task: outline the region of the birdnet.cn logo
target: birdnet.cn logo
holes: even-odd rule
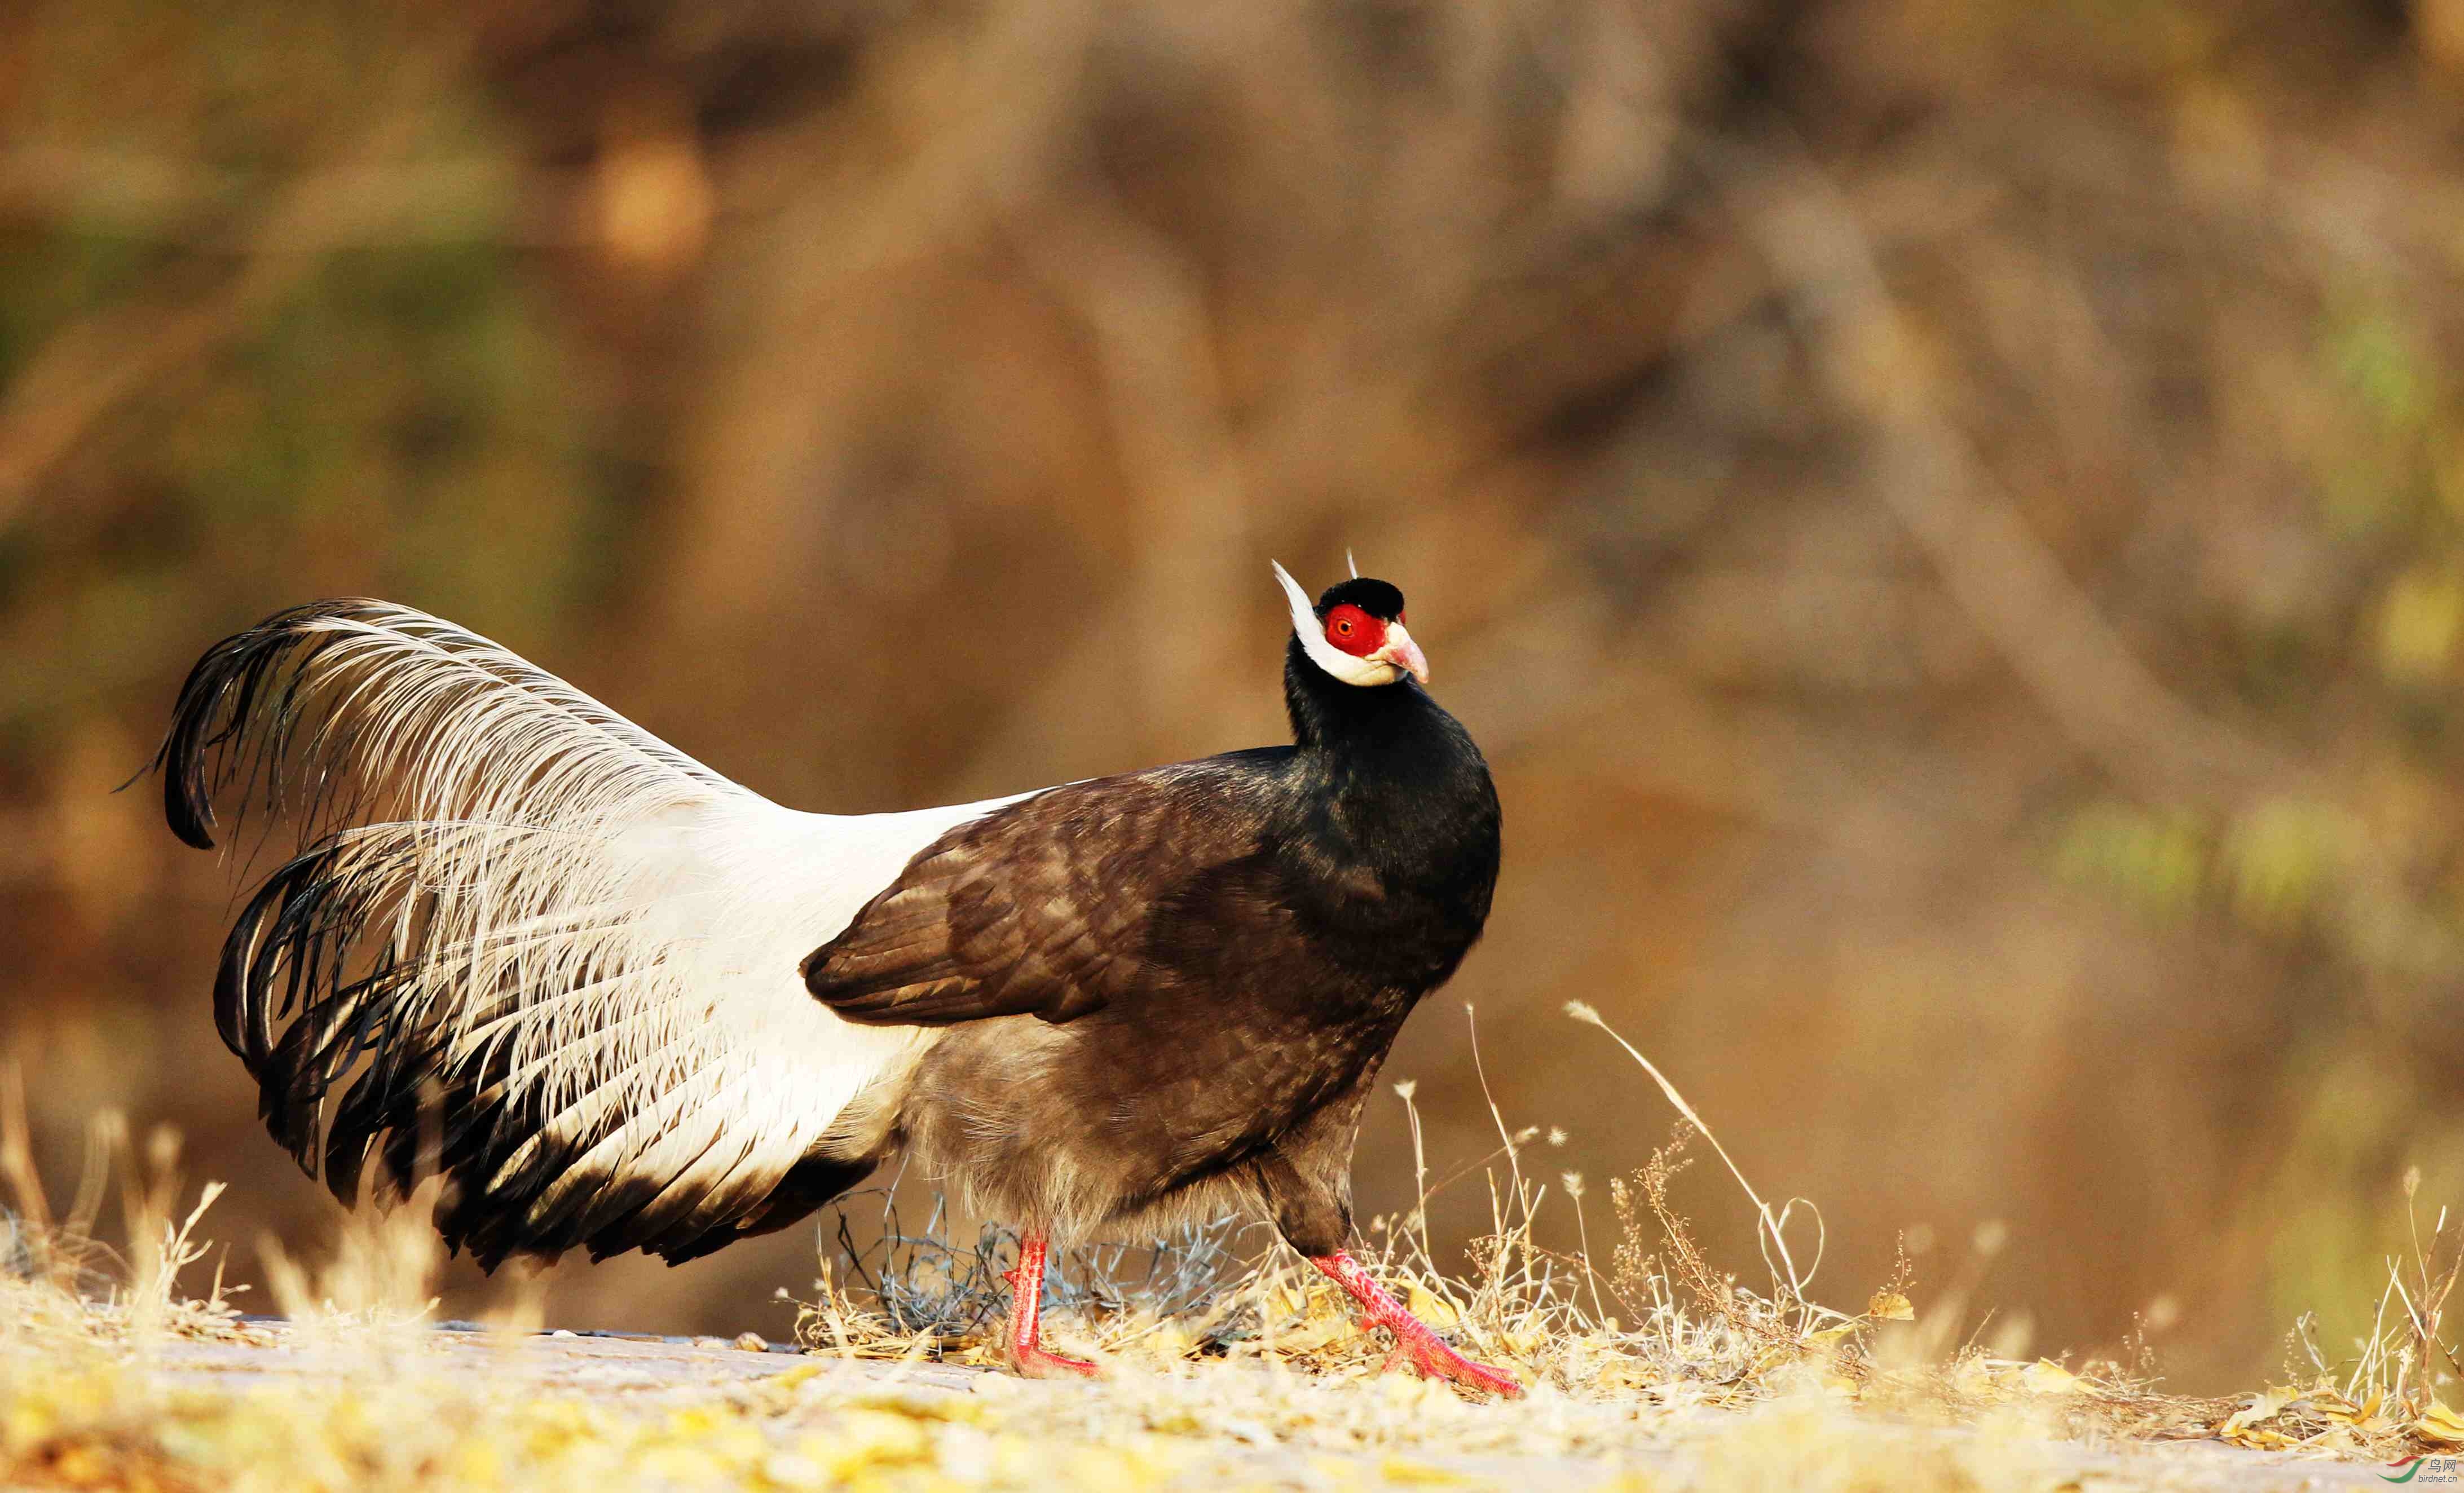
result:
[[[2459,1482],[2459,1467],[2464,1467],[2464,1459],[2450,1455],[2409,1457],[2390,1464],[2388,1472],[2378,1475],[2388,1483],[2453,1484]]]

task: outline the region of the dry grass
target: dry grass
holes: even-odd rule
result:
[[[2440,1209],[2425,1240],[2415,1206],[2420,1177],[2416,1169],[2405,1178],[2405,1199],[2411,1247],[2409,1258],[2390,1258],[2370,1330],[2356,1342],[2351,1356],[2335,1359],[2320,1343],[2316,1316],[2306,1313],[2287,1337],[2287,1384],[2252,1395],[2220,1423],[2219,1435],[2238,1444],[2267,1449],[2321,1448],[2387,1460],[2417,1452],[2451,1452],[2464,1445],[2464,1417],[2437,1397],[2437,1387],[2464,1370],[2440,1331],[2464,1262],[2464,1227]]]
[[[1114,1371],[1100,1391],[986,1377],[956,1389],[922,1364],[987,1362],[1009,1237],[989,1231],[970,1249],[951,1244],[942,1218],[863,1249],[845,1232],[800,1325],[809,1356],[786,1372],[729,1384],[599,1393],[537,1345],[538,1297],[517,1287],[488,1339],[429,1331],[440,1256],[421,1198],[388,1216],[355,1219],[314,1267],[265,1246],[279,1328],[241,1318],[198,1231],[218,1187],[184,1191],[175,1138],[158,1132],[138,1148],[116,1119],[97,1122],[72,1203],[55,1211],[31,1163],[16,1074],[0,1071],[0,1173],[12,1199],[0,1256],[0,1484],[144,1488],[1026,1485],[1062,1473],[1092,1486],[1386,1483],[1521,1476],[1666,1487],[2017,1488],[2071,1484],[2101,1448],[2187,1439],[2382,1461],[2464,1443],[2464,1426],[2434,1398],[2432,1362],[2453,1365],[2440,1329],[2463,1252],[2443,1213],[2391,1273],[2378,1334],[2339,1363],[2296,1332],[2304,1383],[2240,1402],[2165,1395],[2143,1364],[2064,1364],[2000,1357],[1963,1337],[1975,1271],[1946,1285],[1918,1319],[1906,1262],[1854,1314],[1819,1305],[1807,1288],[1821,1250],[1819,1218],[1802,1203],[1766,1204],[1673,1086],[1635,1053],[1685,1118],[1675,1137],[1610,1189],[1607,1260],[1595,1260],[1583,1180],[1534,1175],[1546,1140],[1497,1116],[1499,1149],[1455,1177],[1487,1176],[1493,1230],[1468,1246],[1469,1272],[1447,1271],[1426,1224],[1431,1181],[1410,1084],[1397,1086],[1415,1136],[1419,1204],[1370,1224],[1368,1257],[1418,1312],[1532,1388],[1524,1403],[1493,1406],[1387,1370],[1385,1345],[1357,1330],[1340,1295],[1278,1246],[1243,1261],[1229,1223],[1140,1250],[1080,1251],[1064,1268],[1055,1337]],[[1762,1223],[1764,1276],[1749,1284],[1713,1263],[1669,1196],[1698,1146],[1724,1163]],[[1537,1246],[1533,1225],[1550,1207],[1573,1209],[1583,1247],[1568,1255]],[[202,1372],[195,1344],[257,1351],[280,1372]],[[2184,1469],[2143,1449],[2119,1485],[2163,1485]],[[125,1247],[96,1242],[115,1175]]]
[[[1821,1306],[1808,1289],[1822,1245],[1819,1215],[1800,1198],[1774,1207],[1759,1195],[1673,1084],[1630,1044],[1625,1047],[1683,1116],[1673,1138],[1609,1191],[1617,1231],[1604,1269],[1592,1254],[1584,1180],[1563,1174],[1556,1191],[1585,1243],[1571,1257],[1538,1247],[1533,1229],[1552,1189],[1525,1170],[1538,1131],[1499,1128],[1501,1147],[1485,1160],[1493,1231],[1470,1243],[1467,1277],[1446,1271],[1426,1228],[1429,1176],[1411,1084],[1396,1085],[1411,1123],[1421,1202],[1404,1216],[1371,1219],[1369,1257],[1419,1314],[1449,1332],[1472,1355],[1508,1368],[1557,1406],[1753,1411],[1793,1427],[1859,1412],[1858,1437],[1897,1436],[1911,1426],[2016,1427],[2092,1443],[2221,1440],[2244,1447],[2381,1461],[2464,1445],[2464,1424],[2438,1403],[2423,1367],[2441,1347],[2441,1313],[2458,1275],[2457,1249],[2443,1214],[2405,1277],[2394,1262],[2377,1335],[2350,1360],[2331,1365],[2306,1334],[2297,1384],[2237,1400],[2164,1394],[2144,1343],[2126,1356],[2076,1363],[2022,1358],[1975,1340],[1969,1297],[2003,1236],[1980,1230],[1973,1265],[1939,1289],[1922,1323],[1911,1302],[1913,1268],[1906,1255],[1855,1314]],[[1287,1252],[1271,1249],[1193,1312],[1157,1312],[1131,1292],[1055,1327],[1063,1345],[1126,1368],[1196,1381],[1211,1361],[1253,1361],[1319,1385],[1369,1379],[1391,1367],[1383,1341],[1357,1331],[1340,1294]],[[997,1348],[974,1328],[998,1316],[1001,1240],[990,1236],[954,1270],[948,1253],[891,1226],[869,1300],[826,1264],[818,1301],[805,1305],[799,1332],[812,1350],[849,1357],[992,1363]],[[1751,1287],[1711,1263],[1669,1193],[1698,1141],[1727,1170],[1758,1218],[1766,1280]],[[1529,1455],[1581,1442],[1561,1418],[1485,1449]],[[929,1322],[880,1308],[883,1299],[940,1302],[943,1314]],[[1233,1394],[1222,1423],[1253,1419],[1258,1406]],[[1569,1012],[1625,1044],[1588,1006]],[[1183,1254],[1221,1258],[1220,1237]],[[1404,1398],[1452,1397],[1424,1386]],[[1185,1297],[1185,1274],[1166,1271]]]

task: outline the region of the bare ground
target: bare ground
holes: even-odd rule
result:
[[[437,1486],[686,1486],[997,1485],[1354,1487],[1445,1484],[1530,1488],[1692,1487],[2280,1489],[2384,1486],[2383,1468],[2194,1441],[2146,1443],[2064,1434],[2056,1416],[2015,1413],[1972,1425],[1928,1424],[1863,1410],[1813,1387],[1741,1411],[1573,1398],[1544,1389],[1521,1403],[1474,1403],[1403,1377],[1320,1379],[1257,1362],[1197,1365],[1174,1373],[1125,1368],[1099,1384],[1028,1382],[984,1369],[644,1337],[413,1329],[399,1335],[378,1370],[363,1337],[345,1345],[279,1323],[252,1323],[232,1341],[171,1339],[115,1357],[120,1393],[154,1398],[168,1429],[145,1461],[152,1486],[333,1485],[330,1467],[294,1442],[247,1428],[253,1416],[384,1423],[405,1408],[445,1422],[421,1467],[369,1467],[371,1483],[407,1472]],[[17,1475],[31,1482],[141,1485],[127,1442],[97,1438],[97,1455],[19,1458]],[[38,1394],[7,1408],[20,1441]],[[231,1460],[228,1450],[264,1439],[264,1459]],[[469,1445],[452,1438],[454,1416],[468,1416]]]

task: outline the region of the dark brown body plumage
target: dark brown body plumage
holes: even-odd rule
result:
[[[1070,1238],[1241,1202],[1264,1209],[1305,1255],[1337,1250],[1351,1230],[1349,1165],[1361,1108],[1377,1067],[1413,1005],[1452,974],[1484,927],[1500,858],[1500,811],[1485,765],[1466,733],[1414,682],[1360,689],[1326,677],[1292,647],[1286,675],[1296,743],[1055,788],[949,832],[804,964],[808,988],[845,1019],[868,1023],[949,1025],[905,1074],[886,1078],[862,1142],[873,1156],[901,1147],[979,1211]]]

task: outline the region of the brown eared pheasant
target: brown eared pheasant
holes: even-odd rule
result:
[[[1278,565],[1292,622],[1283,677],[1294,741],[964,805],[847,817],[790,811],[730,780],[511,652],[428,614],[373,600],[327,602],[287,610],[212,648],[189,673],[159,757],[169,826],[190,845],[212,846],[216,802],[266,801],[299,826],[299,851],[255,889],[226,941],[214,992],[219,1033],[257,1082],[270,1132],[345,1203],[441,1175],[440,1232],[491,1269],[509,1256],[642,1250],[680,1262],[798,1221],[901,1153],[971,1210],[1022,1227],[1005,1348],[1023,1373],[1092,1373],[1042,1346],[1038,1313],[1049,1242],[1132,1233],[1233,1207],[1262,1213],[1425,1373],[1498,1394],[1519,1393],[1512,1377],[1463,1358],[1352,1259],[1351,1153],[1371,1083],[1407,1014],[1450,976],[1483,931],[1500,861],[1500,808],[1485,760],[1463,727],[1435,702],[1396,586],[1357,576],[1310,600]]]

